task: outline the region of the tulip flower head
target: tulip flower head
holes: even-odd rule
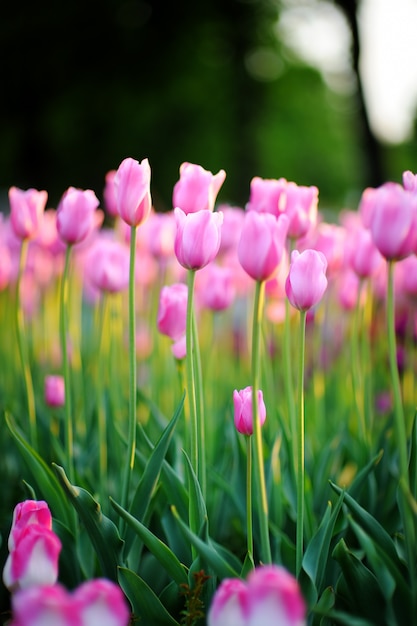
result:
[[[113,182],[117,199],[117,211],[124,222],[131,226],[137,227],[147,219],[152,209],[152,203],[150,189],[151,171],[148,159],[143,159],[140,163],[129,157],[122,161],[118,168]]]
[[[173,208],[179,207],[185,214],[197,212],[201,210],[213,211],[216,199],[219,191],[225,179],[226,175],[225,171],[221,170],[215,175],[198,165],[185,162],[180,167],[180,178],[174,186],[173,191]]]
[[[11,529],[8,540],[8,545],[9,551],[13,550],[22,531],[30,524],[36,524],[50,530],[52,529],[52,516],[47,503],[42,500],[25,500],[16,505],[13,512],[12,523]]]
[[[57,207],[56,222],[57,231],[62,241],[68,245],[78,244],[85,240],[91,233],[97,225],[95,212],[99,205],[99,201],[92,190],[81,190],[70,186],[63,195]]]
[[[288,182],[283,178],[277,179],[264,179],[257,176],[252,179],[250,185],[250,195],[249,200],[246,206],[246,211],[254,211],[258,213],[268,213],[277,217],[283,212],[285,203],[285,190]]]
[[[185,214],[182,209],[177,207],[174,211],[177,227],[177,229],[174,246],[175,254],[178,261],[185,269],[193,270],[197,270],[201,269],[210,263],[216,256],[220,247],[221,235],[221,227],[223,220],[223,214],[219,212],[212,213],[211,211],[203,210],[197,212]]]
[[[73,597],[64,587],[59,584],[36,586],[21,590],[13,594],[11,601],[12,607],[13,619],[10,626],[50,626],[54,625],[58,626],[83,626],[80,617],[75,609]]]
[[[242,434],[248,435],[252,435],[254,430],[253,418],[252,395],[252,387],[249,386],[239,391],[234,390],[233,394],[234,412],[234,421],[237,431]],[[266,409],[263,398],[263,392],[258,389],[258,415],[261,426],[264,424],[266,417]]]
[[[289,217],[290,221],[288,235],[292,239],[298,239],[307,235],[310,229],[314,227],[317,223],[318,205],[318,188],[314,186],[300,186],[293,182],[288,182],[285,189],[285,214]]]
[[[127,289],[129,281],[129,251],[126,245],[119,241],[106,237],[96,238],[88,254],[88,263],[86,268],[88,276],[93,286],[103,292],[112,293],[120,292]]]
[[[188,294],[188,287],[183,283],[177,283],[167,286],[165,286],[161,289],[157,317],[157,323],[158,331],[176,341],[180,339],[185,334],[186,326],[186,321]]]
[[[327,287],[327,280],[326,276],[327,260],[323,253],[312,249],[307,249],[301,253],[296,250],[292,251],[289,272],[285,286],[286,294],[292,306],[302,311],[307,311],[316,305],[321,299]]]
[[[9,189],[8,193],[10,208],[10,217],[11,225],[15,235],[22,240],[35,238],[39,230],[45,209],[48,196],[47,191],[39,191],[35,189],[22,190],[14,186]]]
[[[44,389],[45,403],[50,407],[61,407],[65,405],[65,384],[64,377],[60,375],[50,375],[45,377]]]
[[[130,613],[124,596],[119,586],[106,579],[93,579],[85,582],[76,589],[73,595],[76,608],[81,618],[81,622],[82,626],[125,626],[129,623]]]
[[[105,184],[103,192],[103,196],[104,206],[107,212],[111,217],[115,217],[118,215],[117,204],[117,198],[115,186],[114,181],[117,171],[115,170],[111,170],[106,173],[105,178]]]

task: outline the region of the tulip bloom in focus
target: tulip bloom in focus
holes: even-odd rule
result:
[[[92,190],[83,190],[72,187],[69,187],[62,197],[57,208],[56,223],[58,233],[62,241],[69,245],[77,244],[85,240],[89,234],[93,231],[96,226],[96,210],[99,205],[99,201]]]
[[[176,220],[177,228],[174,247],[176,257],[179,263],[186,269],[193,270],[197,270],[201,269],[210,263],[216,256],[220,246],[221,236],[221,227],[224,215],[220,212],[213,213],[206,210],[202,210],[195,213],[186,214],[181,208],[176,208],[174,212]]]
[[[281,215],[277,218],[269,213],[258,213],[255,211],[247,211],[246,213],[238,246],[238,256],[240,264],[249,276],[258,281],[263,281],[269,279],[276,271],[283,256],[289,224],[289,219],[285,214]]]
[[[235,390],[233,393],[234,413],[234,421],[237,431],[242,434],[249,435],[253,435],[253,421],[252,398],[252,387],[249,386],[239,391]],[[266,408],[263,399],[263,394],[261,390],[258,390],[257,394],[258,400],[258,413],[261,426],[264,424],[266,417]]]
[[[326,258],[323,253],[315,250],[308,249],[300,253],[296,250],[292,251],[289,273],[285,284],[286,294],[292,306],[302,311],[306,311],[316,305],[321,299],[327,287],[327,280],[326,276],[327,262]]]
[[[185,162],[180,167],[180,178],[174,186],[173,191],[173,207],[182,209],[185,214],[191,213],[195,213],[201,210],[213,211],[216,198],[226,176],[225,170],[221,170],[215,175],[198,165]]]
[[[11,529],[8,540],[8,547],[10,551],[14,548],[22,531],[30,524],[36,524],[42,526],[48,530],[52,530],[52,516],[47,503],[42,500],[26,500],[19,503],[15,506],[13,513]]]
[[[137,227],[147,219],[151,211],[152,207],[150,188],[151,171],[148,159],[143,159],[140,163],[132,158],[125,158],[120,165],[113,180],[117,202],[117,209],[120,216],[129,226]]]
[[[25,191],[14,186],[9,189],[8,193],[10,208],[10,217],[11,225],[15,235],[21,240],[32,238],[37,234],[40,227],[48,196],[47,191],[39,191],[35,189],[29,189]]]

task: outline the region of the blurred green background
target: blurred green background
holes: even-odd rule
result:
[[[139,160],[148,157],[152,168],[152,190],[156,210],[170,209],[172,189],[183,161],[195,162],[214,172],[225,168],[227,177],[218,200],[243,206],[248,199],[250,179],[256,175],[266,178],[284,177],[300,184],[319,186],[321,207],[326,209],[355,208],[362,189],[388,180],[400,180],[403,169],[414,169],[417,162],[416,134],[399,143],[382,143],[370,129],[357,69],[361,43],[355,30],[360,0],[319,0],[341,10],[352,35],[350,48],[351,88],[333,90],[316,68],[301,60],[280,37],[277,25],[284,6],[282,2],[267,0],[41,0],[37,2],[23,0],[2,5],[0,48],[2,96],[0,100],[0,188],[5,199],[9,186],[44,188],[49,192],[49,206],[55,206],[64,190],[70,185],[94,189],[101,198],[105,173],[128,155]]]

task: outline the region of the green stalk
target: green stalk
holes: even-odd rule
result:
[[[69,280],[69,275],[70,261],[72,246],[68,244],[66,248],[64,270],[61,279],[60,306],[60,331],[64,381],[65,387],[65,448],[68,478],[72,484],[74,481],[74,467],[73,444],[73,422],[72,403],[70,373],[67,342],[68,322]]]
[[[195,277],[195,272],[188,269],[187,276],[188,291],[187,306],[186,333],[186,374],[188,401],[190,420],[191,437],[190,440],[190,458],[192,466],[197,476],[199,476],[199,466],[198,423],[196,405],[196,393],[195,382],[194,361],[193,350],[194,352],[193,331],[193,304]]]
[[[38,450],[36,420],[36,415],[35,400],[32,377],[30,367],[28,349],[26,342],[24,340],[25,328],[23,311],[20,298],[21,285],[27,257],[28,245],[28,239],[22,240],[20,252],[19,269],[16,287],[16,324],[18,345],[22,370],[25,384],[28,410],[30,442],[34,449]]]
[[[252,436],[246,436],[247,468],[246,477],[246,508],[247,530],[247,552],[250,562],[253,563],[253,528],[252,505]]]
[[[128,432],[128,446],[127,457],[128,461],[125,466],[125,470],[122,488],[121,506],[126,509],[131,477],[134,467],[136,444],[136,340],[136,317],[135,294],[135,267],[136,245],[136,227],[131,225],[130,232],[130,254],[129,277],[129,303],[128,307],[129,313],[129,409]]]
[[[297,511],[296,534],[296,575],[300,575],[303,555],[304,515],[305,458],[305,444],[304,439],[305,435],[304,412],[304,375],[305,353],[305,339],[306,311],[300,311],[299,342],[298,377],[298,407],[297,442]]]
[[[192,344],[193,348],[195,393],[196,403],[196,413],[198,433],[198,438],[197,442],[198,450],[198,477],[204,500],[206,496],[206,439],[204,409],[203,388],[202,370],[201,363],[200,350],[195,313],[193,309],[192,316],[192,329],[193,337]]]
[[[407,499],[410,492],[410,483],[408,469],[408,459],[407,438],[403,405],[402,401],[400,381],[397,362],[397,351],[395,329],[394,271],[395,261],[388,261],[387,309],[388,339],[390,369],[394,400],[394,423],[396,439],[396,446],[399,454],[400,486],[399,496],[400,500],[400,510],[403,520],[405,540],[407,550],[409,570],[412,588],[416,590],[415,567],[415,530],[413,517]]]
[[[351,341],[351,345],[352,365],[351,369],[353,394],[357,417],[359,422],[363,441],[367,448],[369,441],[365,418],[365,406],[363,381],[362,364],[360,357],[360,338],[363,331],[360,321],[361,313],[361,296],[364,282],[360,281],[358,290],[358,294],[353,319],[353,325]]]
[[[268,507],[263,456],[263,448],[261,426],[259,418],[258,395],[260,376],[260,347],[261,329],[265,289],[265,281],[257,281],[255,291],[252,336],[252,361],[251,365],[252,373],[252,408],[254,427],[254,445],[255,453],[254,457],[255,463],[256,480],[258,488],[259,504],[259,518],[261,541],[261,559],[263,563],[268,564],[272,562],[269,534]]]
[[[107,484],[108,465],[107,444],[107,430],[106,407],[104,393],[104,379],[106,368],[103,363],[108,362],[108,354],[105,354],[104,345],[106,313],[108,298],[108,294],[104,293],[100,302],[99,329],[100,336],[99,338],[98,361],[96,386],[97,394],[97,415],[99,458],[99,482],[101,501],[103,507],[104,501],[105,488]]]

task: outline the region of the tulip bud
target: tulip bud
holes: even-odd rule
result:
[[[127,626],[130,619],[130,613],[124,596],[119,586],[107,579],[94,579],[85,582],[76,589],[74,593],[74,603],[81,619],[81,626]]]
[[[95,212],[99,205],[99,201],[92,190],[81,190],[70,186],[63,195],[57,208],[56,223],[58,233],[62,241],[69,245],[77,244],[85,240],[89,234],[93,231],[96,225],[96,217]]]
[[[296,249],[292,252],[289,272],[285,286],[286,294],[292,306],[302,311],[306,311],[316,305],[321,299],[327,287],[327,280],[326,276],[327,260],[323,253],[316,250],[308,249],[300,253]]]
[[[220,212],[213,213],[207,210],[203,210],[193,213],[186,214],[179,208],[175,208],[174,212],[177,225],[177,229],[174,247],[176,256],[178,261],[184,268],[192,270],[197,270],[201,269],[210,263],[216,256],[220,246],[221,236],[221,227],[224,215]]]
[[[44,387],[45,402],[48,406],[53,407],[61,407],[65,405],[65,382],[63,377],[59,375],[50,375],[45,377],[45,389]]]
[[[239,391],[235,390],[233,393],[234,411],[234,420],[235,426],[239,433],[247,435],[253,435],[253,418],[252,395],[252,387],[249,386]],[[263,399],[263,394],[261,390],[258,390],[258,411],[259,421],[262,426],[266,418],[266,408]]]
[[[121,163],[114,178],[114,184],[117,201],[117,209],[120,216],[129,226],[137,226],[144,222],[148,217],[152,208],[152,203],[150,189],[151,170],[148,159],[144,159],[140,163],[132,158],[126,158]]]
[[[165,286],[161,289],[157,317],[157,325],[159,332],[169,337],[176,342],[179,339],[185,334],[186,326],[187,305],[188,297],[188,290],[187,285],[179,282],[169,286]]]
[[[12,228],[16,236],[21,240],[32,238],[36,235],[40,227],[48,196],[47,191],[38,191],[35,189],[29,189],[24,191],[16,187],[11,187],[8,192],[10,207],[10,219]]]
[[[201,210],[213,211],[216,198],[226,176],[225,170],[221,170],[215,175],[198,165],[185,162],[180,167],[180,178],[175,185],[173,191],[173,208],[179,207],[185,214],[197,212]]]

